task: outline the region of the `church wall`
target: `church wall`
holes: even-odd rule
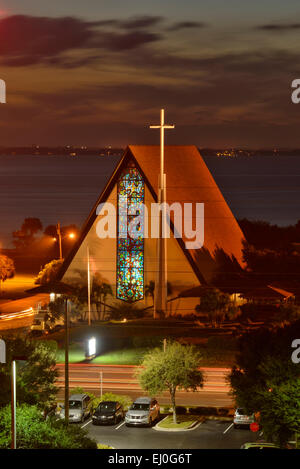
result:
[[[116,269],[117,247],[117,240],[113,238],[100,239],[97,235],[96,227],[100,217],[97,217],[70,264],[62,279],[63,282],[70,283],[74,285],[87,285],[87,247],[89,247],[91,277],[95,274],[100,275],[103,282],[110,284],[113,292],[113,296],[108,296],[106,300],[106,304],[112,304],[123,301],[116,299]],[[172,291],[171,298],[176,297],[183,290],[199,285],[198,280],[176,239],[172,237],[167,240],[168,281],[171,285]],[[156,239],[146,238],[144,245],[144,287],[152,280],[155,281],[156,273]],[[195,306],[200,302],[197,298],[182,298],[168,303],[168,313],[172,315],[181,314],[193,314]],[[145,202],[150,217],[151,204],[155,201],[145,185]],[[116,207],[117,203],[117,188],[115,185],[107,201]],[[145,298],[137,302],[140,307],[150,306],[152,303],[152,298],[143,297]],[[149,223],[149,234],[150,232],[150,221]]]

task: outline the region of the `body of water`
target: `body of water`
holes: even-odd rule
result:
[[[55,224],[59,221],[64,225],[74,223],[81,226],[95,202],[118,161],[120,157],[80,156],[10,156],[0,156],[0,242],[3,247],[11,247],[12,231],[19,229],[25,217],[39,217],[44,225]],[[237,218],[244,218],[264,220],[281,225],[294,224],[300,217],[300,156],[262,156],[230,158],[229,157],[205,157],[206,163],[214,177],[230,207]]]

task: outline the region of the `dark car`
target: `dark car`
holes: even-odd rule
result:
[[[98,406],[92,417],[92,422],[94,425],[105,424],[115,424],[120,421],[124,419],[124,411],[123,407],[119,402],[113,401],[102,401]]]

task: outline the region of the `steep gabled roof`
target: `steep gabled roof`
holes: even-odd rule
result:
[[[165,170],[167,177],[167,201],[170,205],[174,202],[204,203],[204,230],[205,236],[203,248],[196,250],[187,250],[184,246],[185,238],[177,240],[191,264],[201,283],[210,283],[217,274],[226,273],[224,269],[232,269],[227,265],[231,265],[235,268],[242,266],[242,241],[244,237],[240,228],[198,150],[195,146],[165,146]],[[129,161],[133,160],[139,169],[154,199],[157,200],[157,190],[160,159],[160,147],[156,145],[132,145],[128,146],[92,210],[83,227],[81,236],[65,261],[59,274],[59,279],[63,276],[68,267],[96,218],[96,209],[98,204],[106,200],[124,167],[126,167]]]

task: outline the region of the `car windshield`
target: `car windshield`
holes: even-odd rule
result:
[[[98,408],[99,411],[101,412],[114,411],[116,407],[116,404],[114,403],[106,403],[104,404],[100,404]]]
[[[241,415],[247,415],[244,409],[242,408],[238,408],[237,411],[238,414]]]
[[[131,410],[137,410],[148,411],[150,407],[150,405],[145,403],[135,403],[131,406]]]
[[[81,406],[81,401],[71,400],[69,402],[69,408],[72,409],[81,409],[82,405]]]

